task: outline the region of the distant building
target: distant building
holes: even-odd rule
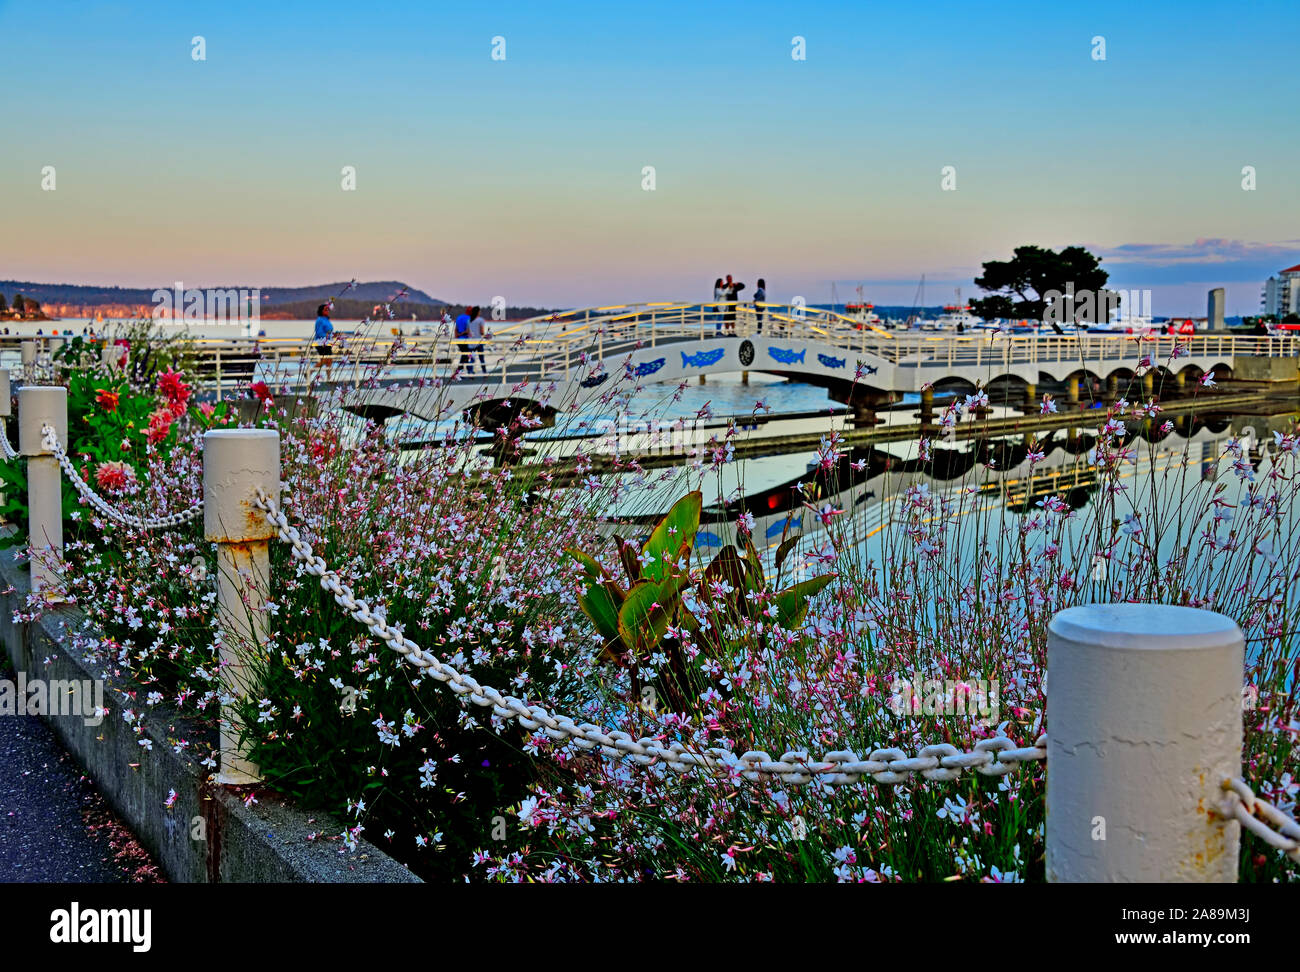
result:
[[[1262,297],[1263,311],[1264,315],[1273,315],[1280,319],[1290,313],[1300,313],[1300,264],[1281,271],[1268,279],[1265,283]]]
[[[1216,288],[1209,291],[1207,303],[1207,320],[1206,329],[1212,331],[1221,331],[1226,329],[1225,314],[1225,288]]]

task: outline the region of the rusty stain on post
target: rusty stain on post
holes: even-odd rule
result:
[[[246,678],[250,652],[266,642],[265,606],[269,598],[269,541],[276,531],[255,504],[259,490],[278,501],[280,490],[279,435],[273,430],[258,429],[213,430],[204,435],[204,536],[217,545],[217,592],[222,680],[236,702],[223,706],[220,723],[221,759],[217,782],[230,785],[244,785],[258,782],[258,770],[240,751],[237,705],[251,690]]]

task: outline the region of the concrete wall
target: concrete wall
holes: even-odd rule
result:
[[[155,857],[169,880],[176,882],[350,882],[397,883],[418,881],[401,865],[364,841],[354,853],[343,852],[341,840],[307,841],[310,833],[338,836],[345,825],[325,813],[305,813],[272,793],[257,791],[257,803],[248,809],[236,794],[207,783],[208,771],[188,754],[175,754],[167,734],[192,740],[215,736],[214,730],[176,718],[162,706],[150,708],[145,737],[153,741],[152,751],[144,751],[132,726],[123,719],[123,710],[143,707],[124,693],[134,688],[142,700],[147,690],[116,676],[108,683],[103,667],[66,649],[64,634],[83,623],[84,614],[68,607],[47,611],[38,623],[13,623],[13,612],[24,609],[29,586],[28,570],[11,551],[0,551],[0,640],[15,669],[31,679],[105,680],[104,703],[109,712],[96,727],[79,715],[45,716],[69,751],[75,757],[122,820]],[[178,795],[173,807],[164,807],[171,789]]]

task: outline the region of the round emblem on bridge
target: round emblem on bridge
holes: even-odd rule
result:
[[[742,365],[749,366],[754,362],[755,352],[754,346],[750,340],[746,339],[740,344],[739,351],[739,358]]]

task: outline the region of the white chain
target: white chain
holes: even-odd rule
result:
[[[146,530],[163,529],[187,523],[200,516],[204,508],[201,500],[188,509],[159,517],[145,518],[125,513],[117,509],[96,493],[92,487],[81,477],[67,456],[57,437],[56,430],[45,424],[42,428],[42,446],[53,454],[66,475],[80,495],[93,507],[110,520],[133,529]]]
[[[3,419],[0,419],[0,444],[2,444],[5,461],[11,461],[19,457],[19,453],[15,450],[8,439],[7,430],[3,423]]]
[[[1046,759],[1046,734],[1040,736],[1033,747],[1020,748],[1005,736],[978,741],[973,751],[963,752],[947,742],[923,747],[914,758],[899,748],[875,749],[865,761],[849,749],[828,752],[819,760],[811,759],[806,751],[791,751],[775,760],[765,751],[749,751],[739,755],[720,747],[691,752],[679,741],[666,746],[653,737],[635,739],[625,731],[606,731],[591,723],[575,724],[573,720],[481,684],[421,648],[372,612],[368,602],[357,599],[352,591],[307,544],[270,497],[260,488],[255,502],[310,575],[320,577],[320,584],[349,614],[410,663],[423,670],[461,696],[503,718],[513,718],[528,731],[540,730],[555,741],[571,741],[582,750],[596,749],[613,758],[628,758],[643,766],[659,760],[680,773],[698,770],[729,773],[752,781],[771,776],[787,784],[852,785],[869,776],[878,783],[895,784],[907,781],[917,771],[927,780],[955,780],[969,767],[986,776],[1004,776],[1023,762]]]
[[[1273,847],[1283,851],[1291,860],[1300,863],[1300,824],[1281,810],[1256,795],[1242,778],[1236,777],[1223,781],[1222,788],[1229,793],[1226,813],[1239,821],[1241,825]]]

